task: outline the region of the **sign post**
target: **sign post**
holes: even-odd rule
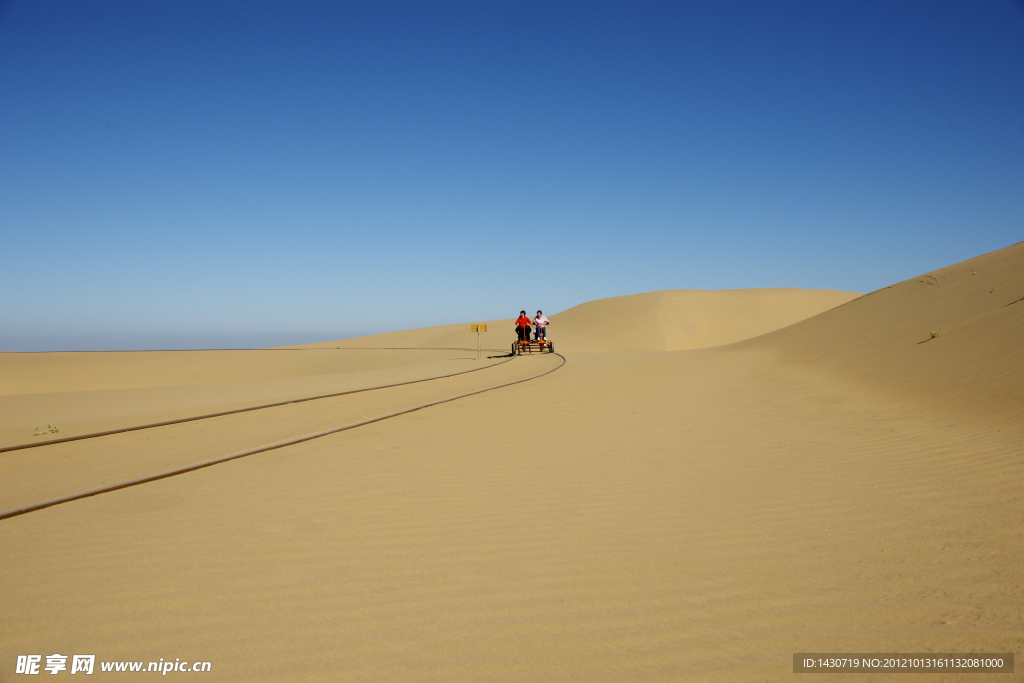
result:
[[[482,359],[481,358],[481,339],[480,334],[487,331],[487,324],[471,324],[471,331],[477,333],[478,343],[478,360]]]

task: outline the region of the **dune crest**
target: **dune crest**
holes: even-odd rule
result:
[[[861,296],[857,293],[832,290],[812,290],[788,288],[761,288],[756,289],[704,290],[668,290],[596,300],[576,306],[552,317],[561,349],[572,351],[674,351],[713,347],[759,336],[809,318]]]
[[[667,290],[594,300],[550,316],[552,323],[550,335],[558,351],[672,351],[711,347],[735,342],[764,334],[798,322],[850,301],[861,294],[834,290],[812,290],[789,288],[720,290]],[[469,324],[456,324],[388,333],[301,346],[296,348],[337,347],[342,348],[370,347],[469,348],[476,346],[476,335],[469,331]],[[491,349],[507,349],[515,339],[514,322],[510,319],[488,321],[489,329],[484,338],[484,345]]]
[[[810,366],[838,377],[860,380],[919,403],[991,419],[1006,419],[1018,424],[1024,412],[1024,242],[909,279],[871,293],[814,318],[737,345],[738,349],[768,350],[786,362]]]

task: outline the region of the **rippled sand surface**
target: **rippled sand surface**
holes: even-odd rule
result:
[[[207,680],[440,681],[789,681],[793,652],[1024,652],[1024,277],[1024,245],[1017,245],[871,293],[761,336],[709,348],[683,350],[575,349],[570,311],[555,319],[551,336],[568,361],[558,371],[526,382],[229,463],[0,521],[0,680],[8,680],[17,654],[96,653],[100,660],[188,659],[213,662]],[[536,356],[441,380],[131,434],[0,454],[0,475],[23,482],[3,490],[19,503],[74,488],[76,478],[135,472],[317,429],[324,425],[538,374],[560,363],[558,356]],[[431,373],[424,363],[366,369],[365,379]],[[456,367],[478,361],[457,355],[429,362]],[[422,346],[439,345],[437,329],[421,332]],[[954,675],[930,675],[929,680],[968,680]]]

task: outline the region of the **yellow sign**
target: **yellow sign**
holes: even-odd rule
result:
[[[471,324],[471,332],[477,333],[478,339],[478,361],[481,357],[481,344],[480,333],[487,331],[487,324]]]

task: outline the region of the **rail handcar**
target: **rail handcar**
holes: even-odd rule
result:
[[[549,340],[528,340],[524,341],[517,341],[512,344],[512,351],[513,355],[519,355],[537,353],[553,353],[553,343]]]

